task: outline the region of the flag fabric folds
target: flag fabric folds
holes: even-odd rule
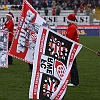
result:
[[[38,13],[26,0],[24,0],[23,3],[23,5],[22,9],[18,23],[18,27],[17,27],[15,36],[10,49],[9,51],[9,55],[10,55],[24,61],[32,64],[33,63],[34,55],[35,47],[37,40],[37,36],[39,28],[41,25],[44,26],[46,26],[47,28],[48,24],[46,22]]]
[[[8,68],[8,40],[9,32],[3,31],[5,30],[0,30],[0,68]]]
[[[82,45],[71,40],[67,38],[48,28],[49,26],[46,22],[31,5],[25,0],[23,1],[23,5],[22,10],[18,23],[18,26],[16,30],[16,33],[9,51],[9,55],[10,55],[26,62],[33,64],[33,69],[32,74],[30,87],[29,92],[29,98],[32,99],[52,100],[61,100],[65,93],[67,88],[67,85],[69,78],[70,71],[74,60],[77,55],[81,49],[82,47]]]
[[[82,47],[82,45],[71,40],[55,32],[54,31],[44,27],[40,27],[38,32],[37,39],[36,47],[35,52],[36,52],[34,56],[35,56],[35,59],[33,61],[33,70],[32,74],[30,87],[29,94],[29,98],[33,99],[51,100],[61,100],[64,95],[67,88],[68,79],[69,75],[74,59],[77,55],[81,49]]]

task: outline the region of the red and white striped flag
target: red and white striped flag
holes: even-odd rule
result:
[[[21,12],[18,23],[18,27],[17,27],[13,42],[12,43],[11,47],[9,51],[9,55],[10,55],[24,61],[32,64],[33,63],[34,55],[35,47],[37,40],[37,36],[39,28],[42,24],[42,26],[47,26],[48,28],[48,25],[45,20],[41,17],[35,9],[31,6],[27,0],[24,0],[23,3],[22,11]]]

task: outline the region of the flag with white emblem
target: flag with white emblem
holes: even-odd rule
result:
[[[40,27],[38,36],[36,46],[36,50],[35,57],[33,65],[33,69],[31,81],[29,93],[29,98],[35,99],[50,100],[61,100],[63,96],[65,93],[67,87],[68,79],[68,78],[72,65],[74,59],[81,49],[82,47],[82,45],[71,40],[47,28],[41,27]]]

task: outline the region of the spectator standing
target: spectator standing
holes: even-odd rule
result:
[[[63,11],[64,10],[66,10],[67,6],[67,4],[65,0],[62,4]]]
[[[59,16],[60,14],[60,8],[61,10],[59,2],[57,2],[56,9],[56,15]]]
[[[52,0],[52,9],[56,9],[56,1],[54,0]]]
[[[0,6],[0,10],[3,10],[3,7],[1,3]]]
[[[55,16],[56,14],[56,9],[54,8],[52,8],[52,15]]]
[[[41,1],[42,0],[39,1],[37,6],[38,10],[41,10],[41,4],[42,6]]]
[[[84,7],[83,2],[80,6],[80,13],[83,13],[84,9]]]
[[[90,10],[91,6],[90,1],[89,3],[88,1],[87,8],[89,8]]]
[[[32,5],[33,4],[33,0],[28,0],[28,2]]]
[[[36,5],[36,4],[34,0],[32,5],[35,10],[37,6]]]
[[[6,2],[3,6],[3,10],[8,10],[8,5],[7,7]]]
[[[13,3],[10,8],[11,10],[15,10],[15,7]]]
[[[9,36],[8,49],[8,51],[10,47],[12,42],[13,36],[14,24],[13,20],[14,16],[11,12],[8,12],[6,15],[6,21],[3,26],[2,29],[9,32]],[[8,56],[8,64],[12,64],[13,62],[12,56]]]
[[[79,43],[79,38],[78,31],[76,23],[75,25],[76,15],[74,14],[69,14],[67,18],[68,27],[66,31],[66,37],[74,41]],[[75,59],[72,66],[70,74],[71,76],[71,83],[68,84],[68,86],[78,86],[79,84],[79,79],[77,67],[76,58]]]
[[[19,8],[20,11],[22,9],[22,5],[20,4],[18,8]]]
[[[14,2],[14,0],[8,0],[8,2],[10,2],[11,6]]]
[[[19,8],[17,4],[15,4],[15,10],[19,10]]]
[[[86,15],[88,15],[89,17],[91,10],[91,6],[90,2],[88,2],[86,10]]]
[[[45,16],[48,16],[48,0],[44,0],[43,4]]]
[[[71,10],[72,9],[72,5],[70,1],[68,1],[67,4],[68,10]]]
[[[4,5],[2,4],[4,4],[4,0],[0,0],[0,4]]]
[[[47,15],[48,17],[48,9],[46,7],[44,11],[46,17]]]
[[[100,0],[98,0],[98,6],[100,10]]]
[[[77,14],[78,9],[76,5],[74,8],[74,14],[78,15]]]
[[[80,6],[80,0],[77,0],[77,8],[81,7]]]
[[[5,3],[8,4],[8,0],[5,0]]]
[[[39,0],[36,0],[35,3],[37,9],[39,2]]]
[[[32,5],[35,10],[38,6],[39,2],[39,0],[33,1],[35,0],[33,0]]]
[[[96,10],[94,7],[92,10],[92,13],[93,19],[97,19]]]
[[[47,0],[44,0],[43,5],[43,7],[44,9],[48,7],[48,3]]]
[[[80,4],[83,4],[84,6],[84,0],[80,0]]]
[[[81,3],[76,0],[74,2],[74,7],[77,6],[75,7],[79,8],[80,4]]]

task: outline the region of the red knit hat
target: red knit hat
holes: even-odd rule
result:
[[[76,17],[76,15],[74,14],[69,14],[67,18],[66,18],[68,22],[75,23]]]
[[[10,12],[9,11],[6,15],[14,18],[14,15]]]

